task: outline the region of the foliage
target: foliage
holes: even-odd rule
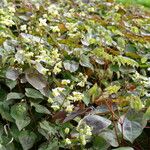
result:
[[[150,7],[150,1],[148,0],[118,0],[116,1],[125,3],[134,4],[138,4],[148,7]]]
[[[147,122],[150,118],[150,77],[148,77],[150,70],[150,14],[138,7],[126,6],[113,2],[113,0],[46,0],[1,0],[0,5],[0,113],[1,117],[0,130],[0,149],[5,150],[22,150],[36,149],[40,150],[75,149],[103,150],[110,149],[126,150],[139,149],[135,142],[140,138],[145,139],[149,136],[142,131],[146,128]]]

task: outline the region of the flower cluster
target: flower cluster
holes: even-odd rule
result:
[[[77,127],[77,130],[79,134],[78,133],[78,138],[82,145],[86,145],[87,141],[89,140],[92,135],[92,128],[85,123],[81,124],[83,125]]]
[[[14,14],[16,10],[15,11],[15,6],[13,4],[9,4],[7,8],[0,8],[0,24],[7,25],[5,26],[10,26],[15,25],[15,23],[13,19],[14,18]]]
[[[71,93],[73,94],[71,95],[70,95],[66,98],[69,100],[71,100],[75,102],[77,101],[81,101],[84,97],[84,94],[80,93],[82,92],[75,91]]]
[[[77,83],[78,86],[83,87],[86,85],[88,76],[86,74],[85,76],[81,73],[79,73],[79,76],[80,82]]]

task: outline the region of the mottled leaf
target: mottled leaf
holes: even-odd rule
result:
[[[17,70],[13,69],[8,69],[6,73],[6,78],[7,78],[14,81],[18,78],[19,74],[19,72]]]
[[[133,110],[129,110],[131,111],[128,111],[126,115],[121,116],[118,122],[118,127],[121,133],[122,131],[125,139],[126,139],[133,143],[134,140],[142,133],[143,129],[146,125],[147,121],[143,119],[143,113],[138,112]],[[122,124],[122,128],[120,122],[124,123]],[[122,130],[123,128],[123,131]]]
[[[79,67],[79,63],[78,63],[74,61],[67,60],[63,62],[64,68],[69,71],[72,72],[78,71],[77,70]]]
[[[26,88],[25,91],[26,91],[25,95],[28,97],[34,98],[35,99],[39,99],[37,98],[42,99],[45,98],[43,96],[39,91],[32,88]]]
[[[24,94],[20,93],[12,92],[7,95],[7,100],[16,99],[22,99],[24,96]]]
[[[35,133],[31,131],[25,130],[23,131],[21,131],[18,137],[23,149],[24,150],[29,150],[31,147],[32,149],[32,147],[34,144],[37,137]]]
[[[92,132],[93,134],[97,134],[108,127],[110,124],[111,126],[111,121],[103,117],[96,115],[87,115],[89,116],[85,116],[82,121],[85,122],[87,122],[85,123],[93,128]]]

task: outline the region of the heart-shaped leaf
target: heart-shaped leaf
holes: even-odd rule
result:
[[[124,138],[130,141],[131,142],[132,142],[142,133],[143,129],[146,125],[147,121],[143,119],[143,113],[138,112],[134,110],[131,110],[127,112],[126,116],[122,115],[124,116],[121,116],[118,122],[118,127],[121,133],[122,131]],[[122,127],[121,125],[120,123],[122,123]],[[122,130],[123,128],[123,132]]]
[[[23,148],[23,150],[29,150],[34,144],[37,137],[35,133],[31,131],[23,130],[25,131],[21,131],[18,137],[21,144]]]
[[[79,69],[79,63],[78,63],[74,61],[66,60],[66,62],[65,60],[63,64],[65,69],[71,71],[69,72],[73,72],[77,71],[78,67]]]
[[[30,123],[30,119],[28,115],[27,105],[24,103],[20,103],[13,105],[11,108],[11,115],[15,120],[17,126],[19,130],[21,130],[25,127]]]
[[[43,76],[41,75],[43,74],[41,74],[37,71],[33,69],[29,69],[31,70],[26,70],[25,76],[27,81],[35,88],[39,90],[44,88],[48,85],[47,84]]]

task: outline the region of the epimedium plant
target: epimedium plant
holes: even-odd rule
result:
[[[46,0],[2,0],[0,3],[0,65],[0,112],[1,116],[0,131],[0,148],[3,150],[22,150],[36,149],[40,150],[75,149],[104,150],[111,149],[130,150],[140,148],[136,141],[141,134],[147,139],[148,135],[143,135],[143,130],[150,119],[150,90],[150,78],[148,77],[150,69],[150,13],[133,6],[125,6],[116,3],[111,0],[74,0],[58,0],[54,1]]]

